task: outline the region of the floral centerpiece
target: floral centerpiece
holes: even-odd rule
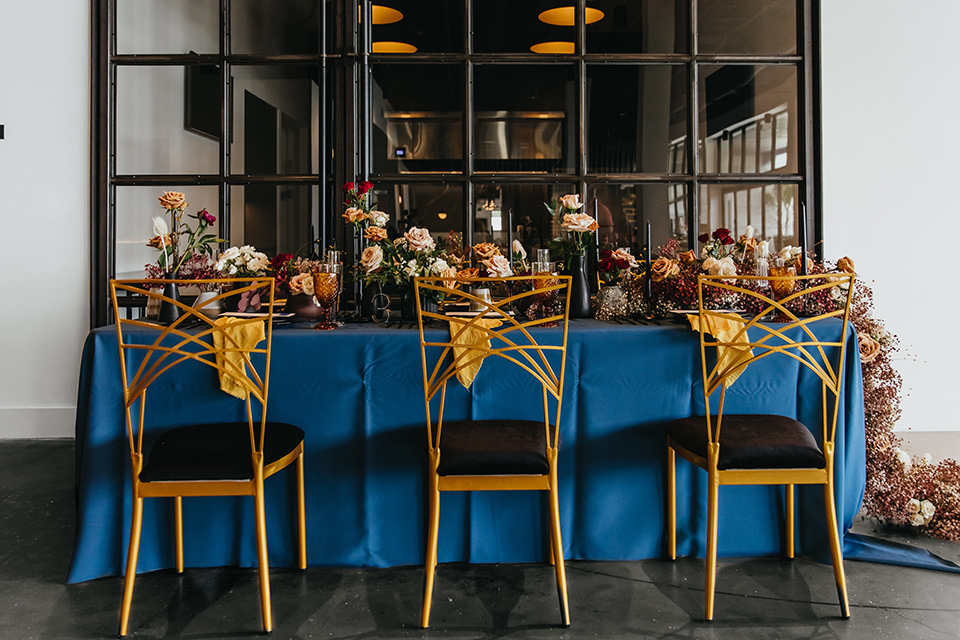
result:
[[[601,280],[608,285],[614,285],[619,283],[621,278],[624,273],[638,265],[634,257],[627,249],[622,248],[618,248],[613,250],[607,249],[601,251],[598,266],[598,274]]]
[[[570,194],[562,196],[553,206],[546,203],[544,205],[555,221],[560,225],[563,235],[555,238],[548,244],[554,260],[564,263],[566,269],[570,270],[572,259],[576,256],[583,256],[588,248],[594,245],[594,232],[599,229],[599,224],[594,218],[581,211],[583,205],[578,194]]]
[[[270,261],[265,254],[259,252],[253,247],[249,245],[244,245],[240,247],[231,247],[221,254],[216,264],[216,268],[222,275],[232,278],[257,278],[266,275],[270,267]]]
[[[507,257],[503,256],[500,248],[492,242],[483,242],[475,245],[471,248],[479,275],[481,277],[502,278],[514,275],[512,267]]]
[[[211,262],[218,243],[223,241],[213,233],[209,233],[209,229],[217,219],[204,208],[188,218],[196,219],[196,227],[183,220],[185,209],[189,206],[183,193],[170,191],[165,193],[158,198],[161,206],[170,214],[170,226],[162,216],[154,216],[153,221],[154,236],[146,244],[160,251],[157,264],[162,272],[179,275],[182,267],[197,256],[206,256]],[[186,247],[180,252],[181,238],[186,238]],[[201,262],[195,260],[196,265]]]

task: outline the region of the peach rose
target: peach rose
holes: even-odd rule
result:
[[[478,260],[487,260],[497,255],[500,255],[500,249],[495,244],[488,242],[483,242],[475,245],[474,244],[473,251]]]
[[[689,250],[680,254],[679,255],[679,261],[684,263],[693,262],[697,261],[697,255],[693,250]]]
[[[435,247],[435,242],[429,231],[425,228],[411,227],[403,236],[406,241],[408,248],[414,251],[421,252],[430,250]]]
[[[170,192],[166,192],[160,197],[158,199],[161,205],[168,210],[182,210],[189,206],[183,193],[171,191]]]
[[[364,237],[371,242],[378,242],[387,238],[387,231],[383,227],[371,226],[364,231]]]
[[[456,273],[456,277],[459,279],[473,279],[479,277],[479,269],[475,268],[466,268],[461,270]]]
[[[881,347],[880,343],[865,333],[860,333],[858,337],[860,360],[863,363],[868,363],[874,360],[880,353]]]
[[[618,248],[611,252],[611,258],[618,261],[623,260],[628,263],[628,268],[632,268],[637,266],[637,263],[634,257],[630,252],[623,248]]]
[[[383,254],[379,245],[373,245],[366,248],[362,253],[360,259],[360,265],[364,270],[365,273],[369,274],[379,269],[383,261]]]
[[[581,213],[564,214],[561,226],[568,231],[579,232],[592,232],[597,230],[599,226],[596,220],[587,214]]]
[[[309,295],[313,295],[314,293],[313,278],[311,274],[301,273],[292,277],[289,282],[289,286],[293,294],[303,293]]]
[[[674,261],[667,258],[661,257],[654,261],[651,267],[651,281],[658,282],[675,277],[679,274],[680,269],[678,264]]]
[[[837,261],[837,268],[841,271],[849,273],[855,273],[854,261],[850,258],[846,256]]]
[[[361,209],[356,207],[349,207],[342,215],[343,219],[349,223],[357,223],[367,219],[368,215]]]
[[[510,264],[507,258],[498,254],[487,260],[485,260],[481,263],[485,266],[490,277],[495,277],[499,278],[512,276],[513,274]]]
[[[458,272],[456,268],[452,266],[448,266],[442,270],[439,275],[443,278],[454,278],[458,276]],[[455,289],[457,285],[456,280],[445,280],[443,287],[450,289]]]
[[[576,210],[582,207],[584,205],[580,200],[579,194],[569,194],[561,197],[560,202],[560,206],[569,210]]]

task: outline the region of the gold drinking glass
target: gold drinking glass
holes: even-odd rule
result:
[[[776,258],[768,269],[769,275],[773,278],[769,281],[774,296],[779,302],[783,300],[793,293],[796,283],[794,279],[796,276],[796,268],[793,264],[787,265],[782,258]],[[773,317],[773,322],[787,322],[791,319],[778,308]]]
[[[534,288],[538,290],[547,288],[558,284],[559,281],[554,270],[555,266],[554,262],[542,262],[538,261],[531,263],[531,273],[535,276],[534,283]],[[543,309],[544,316],[548,316],[552,314],[558,295],[558,289],[550,289],[537,294],[537,299]],[[541,325],[546,327],[557,326],[557,322],[551,322]]]
[[[321,308],[322,320],[314,328],[318,330],[330,330],[335,329],[340,325],[331,319],[331,313],[337,302],[341,291],[341,264],[320,263],[312,271],[315,299]]]

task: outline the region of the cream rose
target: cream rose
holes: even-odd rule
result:
[[[515,256],[519,256],[520,260],[525,260],[527,257],[527,253],[524,248],[522,244],[518,239],[514,239],[512,244],[512,248]]]
[[[498,254],[482,262],[486,268],[489,276],[499,278],[512,276],[513,274],[510,264],[507,258]]]
[[[924,524],[927,524],[931,520],[935,513],[936,509],[932,502],[928,500],[921,501],[920,509],[920,513],[924,518]]]
[[[312,274],[301,273],[291,278],[289,284],[291,290],[294,294],[303,293],[309,295],[314,295],[314,286]]]
[[[579,194],[569,194],[561,197],[560,202],[560,206],[568,210],[577,210],[583,206],[583,204],[580,200]]]
[[[185,200],[184,193],[171,191],[169,192],[165,192],[162,196],[158,198],[161,206],[168,210],[183,210],[189,205]]]
[[[435,242],[428,229],[423,228],[411,227],[404,235],[408,248],[414,251],[421,252],[432,250],[435,246]]]
[[[561,226],[568,231],[579,232],[592,232],[597,230],[599,226],[596,220],[587,214],[582,213],[564,214]]]
[[[389,216],[387,213],[377,210],[371,210],[368,215],[368,217],[373,225],[380,227],[385,227],[389,220]]]
[[[680,269],[678,264],[674,260],[662,257],[655,260],[651,266],[651,281],[658,282],[675,277],[679,274]]]
[[[349,223],[356,223],[368,219],[369,215],[361,209],[356,207],[349,207],[342,215],[343,219]]]
[[[474,254],[478,260],[482,261],[487,260],[496,255],[500,255],[500,250],[495,244],[488,242],[483,242],[474,245],[473,250]]]
[[[371,242],[378,242],[387,238],[387,231],[383,227],[377,226],[371,226],[364,231],[364,237]]]
[[[629,268],[637,267],[637,263],[633,255],[627,250],[623,248],[618,248],[611,252],[611,258],[618,261],[622,260],[627,262]]]
[[[383,261],[383,253],[381,249],[378,245],[373,245],[366,248],[362,253],[360,259],[360,265],[364,270],[365,273],[369,274],[379,269]]]
[[[445,278],[455,278],[458,276],[458,272],[456,268],[451,266],[448,266],[439,273],[440,277]],[[449,280],[445,280],[444,285],[447,289],[452,289],[456,288],[457,284],[456,280],[451,279]]]
[[[711,275],[732,276],[737,274],[737,267],[731,256],[727,256],[719,260],[709,258],[705,260],[703,266],[704,270]]]
[[[881,347],[880,343],[864,332],[858,335],[860,359],[862,363],[868,363],[874,360],[879,355]]]

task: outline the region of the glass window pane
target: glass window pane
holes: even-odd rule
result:
[[[789,55],[797,53],[797,0],[698,0],[699,52],[707,54],[717,53],[732,54],[782,54]]]
[[[475,169],[479,172],[495,171],[510,172],[572,172],[578,139],[576,118],[577,90],[573,65],[490,65],[478,66],[475,71]]]
[[[189,78],[199,70],[183,66],[119,66],[117,70],[117,122],[116,127],[117,173],[122,175],[139,174],[219,174],[219,145],[217,140],[210,137],[209,131],[220,130],[220,101],[192,98],[205,93],[199,90],[191,93],[191,100],[187,101],[185,87]],[[211,77],[204,75],[198,77],[195,89],[203,89]],[[214,83],[219,84],[218,74],[213,73]]]
[[[646,0],[642,2],[624,2],[620,0],[587,0],[586,53],[688,53],[688,28],[687,0]],[[591,10],[599,12],[591,15]]]
[[[318,133],[319,94],[318,67],[310,65],[280,66],[233,66],[233,126],[230,163],[232,174],[271,175],[311,174],[316,172],[319,162]]]
[[[734,185],[701,185],[700,198],[700,219],[697,235],[709,233],[719,227],[729,228],[732,236],[738,237],[744,233],[747,225],[754,226],[756,238],[770,241],[771,251],[778,250],[788,245],[799,246],[797,231],[798,220],[795,212],[799,211],[799,187],[795,184],[764,185],[760,184],[738,184]]]
[[[272,0],[268,3],[261,0],[231,0],[230,14],[231,26],[230,39],[231,53],[250,54],[317,54],[319,46],[318,30],[319,26],[319,0]]]
[[[450,172],[462,170],[462,114],[463,106],[461,65],[421,65],[379,64],[373,67],[372,141],[374,173],[398,173],[439,171]]]
[[[799,165],[798,130],[798,75],[796,67],[791,65],[701,65],[700,86],[701,97],[699,142],[704,153],[701,169],[704,173],[797,173]]]
[[[588,147],[588,172],[615,173],[681,173],[687,170],[686,148],[688,87],[686,67],[680,65],[666,66],[623,66],[589,65],[587,69]]]
[[[551,217],[544,204],[554,204],[564,195],[578,193],[578,187],[573,184],[508,184],[494,185],[484,184],[475,186],[474,237],[474,243],[491,242],[500,247],[503,254],[508,255],[508,229],[512,228],[512,238],[520,241],[530,257],[537,248],[547,248],[549,241],[561,234],[560,228]]]
[[[464,51],[463,25],[463,3],[446,0],[395,0],[374,2],[379,8],[374,8],[372,32],[372,53],[378,53],[458,53]]]
[[[587,212],[599,221],[599,243],[603,249],[629,248],[638,256],[644,245],[645,224],[648,220],[651,225],[652,252],[671,239],[677,239],[684,248],[688,242],[687,219],[687,184],[601,184],[590,186],[586,207]]]
[[[219,0],[139,0],[139,1],[116,1],[117,39],[117,54],[183,54],[190,53],[215,54],[219,52]]]
[[[204,208],[218,220],[213,229],[223,237],[220,230],[219,191],[217,186],[188,186],[167,185],[158,187],[154,186],[116,187],[116,252],[115,265],[117,277],[144,278],[144,267],[148,264],[156,263],[159,256],[159,250],[147,246],[147,242],[155,235],[153,229],[153,216],[162,216],[170,229],[174,226],[170,216],[159,204],[158,199],[166,191],[181,191],[189,204],[181,220],[188,223],[192,228],[196,228],[196,221],[189,218]],[[186,240],[181,240],[182,247]]]
[[[314,241],[318,236],[318,187],[313,185],[291,185],[258,184],[254,185],[237,185],[231,187],[231,215],[230,246],[248,244],[271,257],[281,253],[309,255],[318,250],[318,246]]]
[[[573,26],[574,13],[572,7],[558,7],[556,11],[548,13],[543,3],[519,2],[512,0],[474,0],[474,50],[478,53],[549,53],[574,54],[575,30]]]

